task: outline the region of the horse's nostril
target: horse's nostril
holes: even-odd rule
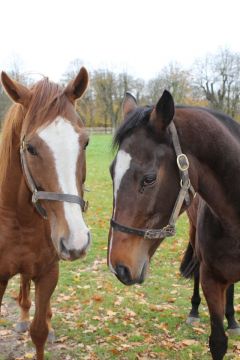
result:
[[[131,284],[132,280],[130,270],[125,266],[121,264],[117,264],[115,270],[116,270],[116,274],[120,281],[122,281],[125,285]]]

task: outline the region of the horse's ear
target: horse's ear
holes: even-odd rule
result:
[[[156,130],[161,131],[165,130],[172,120],[174,116],[175,110],[174,101],[172,96],[171,93],[166,90],[164,90],[163,94],[154,108],[150,116],[150,122],[151,124]]]
[[[71,81],[69,83],[66,88],[64,92],[71,102],[73,102],[77,99],[81,97],[86,90],[88,85],[89,77],[88,78],[88,73],[85,67],[82,67],[76,77]]]
[[[13,101],[17,103],[21,104],[25,107],[27,107],[30,101],[31,97],[31,93],[29,89],[23,85],[16,81],[10,78],[6,73],[2,71],[1,76],[1,81],[4,88],[6,92]]]
[[[123,101],[122,107],[123,111],[124,119],[126,115],[137,108],[137,102],[135,98],[130,92],[126,92],[125,97]]]

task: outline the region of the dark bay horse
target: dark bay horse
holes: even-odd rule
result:
[[[185,211],[190,202],[194,189],[204,200],[198,210],[195,252],[199,265],[201,284],[208,306],[211,322],[211,334],[209,340],[210,351],[214,360],[222,360],[227,350],[227,338],[223,325],[225,307],[226,291],[230,285],[240,280],[240,190],[239,186],[240,166],[240,126],[230,118],[222,114],[202,108],[186,107],[175,107],[172,95],[165,90],[155,107],[138,107],[134,98],[129,93],[123,103],[124,122],[115,135],[115,145],[119,148],[110,169],[114,189],[113,211],[109,235],[108,258],[109,267],[121,282],[127,285],[144,282],[150,260],[157,248],[165,237],[174,235],[176,218],[181,212]]]
[[[6,73],[2,72],[1,77],[3,86],[9,96],[15,103],[9,111],[5,119],[1,137],[0,154],[0,304],[10,278],[19,273],[21,274],[21,282],[19,298],[19,303],[22,309],[21,322],[25,323],[29,320],[28,311],[30,306],[29,293],[30,280],[35,282],[35,313],[30,328],[31,337],[36,348],[37,360],[44,360],[44,347],[50,327],[51,314],[50,299],[58,280],[58,265],[59,259],[74,260],[84,256],[90,241],[89,230],[83,219],[83,212],[86,204],[83,198],[83,186],[86,174],[85,151],[88,141],[88,136],[84,127],[75,110],[74,101],[83,95],[88,85],[88,73],[84,67],[65,89],[45,78],[29,88],[11,79]]]
[[[191,309],[188,316],[187,320],[187,324],[194,324],[200,319],[199,314],[199,306],[201,302],[200,290],[199,287],[200,283],[199,272],[199,263],[193,264],[195,266],[194,271],[191,267],[194,256],[194,252],[196,240],[197,216],[199,201],[204,201],[197,194],[193,200],[191,204],[188,208],[186,212],[189,220],[189,243],[188,245],[181,263],[180,270],[183,276],[187,278],[193,276],[194,286],[193,290],[193,294],[191,298]],[[226,301],[225,316],[227,320],[227,330],[230,335],[240,335],[240,327],[238,323],[235,318],[234,301],[234,284],[231,284],[226,292]]]

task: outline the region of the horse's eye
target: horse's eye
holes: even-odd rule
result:
[[[150,174],[148,175],[147,175],[143,178],[142,185],[145,186],[153,185],[155,183],[156,179],[156,174]]]
[[[38,155],[36,148],[32,145],[30,144],[27,145],[27,150],[30,154],[34,156]]]

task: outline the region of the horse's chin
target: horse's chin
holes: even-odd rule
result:
[[[145,280],[147,276],[148,272],[149,265],[149,261],[146,261],[143,266],[141,271],[138,276],[129,278],[131,277],[125,278],[118,276],[117,272],[116,274],[115,274],[118,280],[122,283],[127,286],[135,285],[136,284],[140,285],[140,284],[144,283]]]

